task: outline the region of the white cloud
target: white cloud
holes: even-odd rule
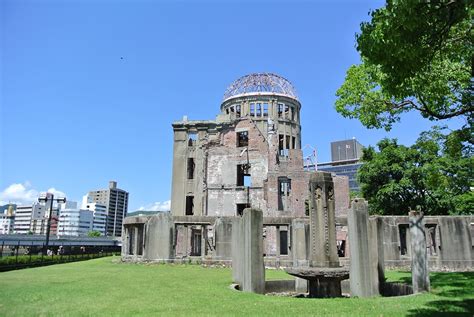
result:
[[[50,188],[46,191],[49,193],[51,193],[56,197],[66,197],[66,194],[63,192],[58,190],[53,187],[54,188]]]
[[[170,209],[171,201],[169,200],[161,202],[154,202],[154,203],[143,206],[138,209],[140,211],[170,211]]]
[[[31,188],[31,183],[27,181],[23,183],[16,183],[12,184],[2,191],[0,193],[0,205],[9,203],[22,204],[30,204],[33,202],[37,201],[40,193],[38,190]],[[66,197],[65,193],[54,188],[51,188],[46,191],[52,193],[56,196],[61,197]]]

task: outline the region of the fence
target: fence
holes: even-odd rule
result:
[[[39,245],[32,242],[30,246],[19,242],[15,243],[3,241],[0,247],[0,272],[24,268],[41,266],[78,261],[114,255],[120,255],[121,246],[98,246],[76,245],[55,245],[46,247],[44,243]]]

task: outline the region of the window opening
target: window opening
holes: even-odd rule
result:
[[[236,113],[236,117],[241,117],[241,105],[236,105],[235,108]]]
[[[250,103],[250,116],[255,116],[255,105],[254,103]]]
[[[250,186],[251,181],[250,166],[251,165],[245,164],[241,164],[237,165],[237,186]]]
[[[248,131],[242,131],[237,133],[237,147],[241,147],[248,146]]]
[[[282,118],[283,116],[284,104],[280,103],[278,105],[278,118]]]
[[[201,244],[202,236],[201,229],[191,229],[191,256],[201,256],[202,248],[201,249]]]
[[[280,255],[288,255],[288,231],[286,230],[281,230],[281,228],[279,232],[280,238]]]
[[[400,248],[400,254],[402,255],[406,255],[408,254],[407,243],[407,237],[408,225],[406,224],[400,224],[399,227]]]
[[[289,119],[290,118],[289,114],[290,110],[290,107],[287,105],[285,105],[284,110],[285,113],[284,116],[285,119]]]
[[[278,210],[282,211],[284,210],[288,210],[291,191],[291,180],[287,178],[279,178],[278,183],[279,187],[278,204]]]
[[[289,150],[285,149],[284,143],[285,139],[285,135],[281,134],[279,134],[279,155],[282,156],[288,156],[288,151]]]
[[[256,106],[256,115],[257,117],[261,117],[262,115],[262,110],[261,103],[257,103]]]
[[[426,232],[426,245],[429,255],[433,255],[431,256],[437,255],[436,233],[436,224],[427,224],[426,226],[425,224]]]
[[[263,115],[264,117],[268,117],[268,103],[263,103]]]
[[[186,215],[193,215],[194,213],[194,196],[186,196]]]
[[[250,208],[250,205],[246,203],[239,203],[237,204],[236,205],[236,210],[237,216],[242,216],[243,214],[244,209],[249,208]]]
[[[187,179],[194,179],[194,173],[195,167],[194,158],[188,158],[187,167]]]
[[[188,146],[194,146],[196,143],[198,136],[196,132],[188,132]]]

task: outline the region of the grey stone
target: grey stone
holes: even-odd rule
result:
[[[413,292],[416,293],[430,290],[430,284],[428,267],[425,230],[424,214],[418,211],[412,211],[409,213],[410,227],[411,248],[412,254],[412,263],[411,267],[412,273],[412,282]]]
[[[350,262],[350,287],[352,296],[363,297],[368,297],[378,295],[377,285],[373,285],[376,280],[373,276],[375,272],[372,269],[371,261],[376,260],[372,257],[376,252],[376,250],[369,250],[368,219],[368,205],[366,201],[362,199],[357,199],[352,202],[352,207],[349,212],[348,217],[350,248],[350,253],[351,257]]]
[[[263,294],[265,291],[265,271],[263,255],[263,214],[261,210],[248,208],[244,210],[241,222],[243,236],[242,234],[243,253],[242,256],[243,263],[242,268],[242,291],[258,293]]]
[[[146,259],[161,260],[168,260],[174,258],[175,251],[173,246],[174,228],[174,224],[172,216],[168,213],[161,213],[157,215],[149,218],[146,224],[146,228],[144,256]]]

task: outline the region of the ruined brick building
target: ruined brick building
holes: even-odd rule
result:
[[[306,246],[309,238],[309,219],[305,202],[310,196],[309,183],[311,176],[318,174],[329,181],[328,194],[335,205],[335,219],[338,254],[343,265],[348,263],[347,215],[349,208],[349,182],[347,176],[336,176],[304,169],[301,142],[301,104],[291,83],[278,75],[265,73],[244,76],[230,85],[226,91],[216,120],[188,120],[185,116],[182,121],[173,123],[174,137],[171,213],[160,213],[156,215],[127,217],[124,221],[122,256],[123,261],[190,261],[231,264],[233,260],[232,250],[241,242],[234,238],[233,232],[241,218],[242,211],[248,206],[263,210],[263,248],[266,266],[289,266],[306,263],[309,258],[309,250]],[[429,243],[430,266],[441,268],[471,268],[474,260],[473,216],[453,217],[438,216],[426,218],[426,231]],[[408,217],[374,216],[370,221],[378,225],[373,229],[377,236],[376,244],[386,266],[403,267],[410,261],[410,236],[408,232]]]
[[[171,210],[172,216],[192,216],[196,221],[198,216],[225,217],[241,215],[245,208],[250,207],[261,209],[265,217],[305,217],[308,192],[308,183],[310,172],[304,170],[303,157],[301,146],[300,103],[294,87],[287,79],[272,73],[256,73],[239,78],[227,88],[217,116],[215,120],[188,120],[186,116],[180,121],[173,123],[174,141]],[[187,224],[176,228],[176,256],[201,255],[203,249],[208,248],[199,241],[208,241],[208,235],[213,233],[203,229],[200,225]],[[287,254],[289,238],[288,225],[283,224],[265,228],[265,242],[266,254],[271,255]],[[334,177],[338,213],[346,211],[349,201],[348,182],[346,177]]]
[[[239,216],[248,205],[263,210],[265,216],[304,216],[309,174],[303,169],[303,157],[301,147],[300,103],[293,85],[283,77],[268,72],[243,76],[230,85],[224,95],[219,114],[215,120],[207,120],[189,121],[186,117],[181,121],[173,123],[174,135],[174,152],[171,209],[173,215],[222,216]],[[340,193],[347,195],[342,187]]]

